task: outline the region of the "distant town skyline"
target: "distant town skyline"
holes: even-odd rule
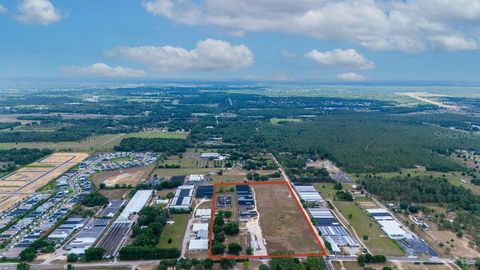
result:
[[[247,1],[235,0],[161,0],[89,1],[69,0],[0,0],[0,78],[35,77],[119,80],[166,79],[231,80],[295,82],[300,81],[339,82],[398,81],[480,82],[480,0],[376,0],[251,0]]]

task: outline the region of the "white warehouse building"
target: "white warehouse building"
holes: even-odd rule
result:
[[[130,217],[129,216],[135,213],[138,213],[147,203],[151,198],[153,193],[153,190],[138,190],[126,206],[119,216],[117,220],[126,220]]]
[[[396,220],[393,217],[389,211],[385,209],[381,208],[377,208],[375,209],[367,209],[367,211],[377,222],[385,233],[389,238],[397,240],[404,239],[409,239],[413,237],[412,235],[408,233],[403,229],[401,224]]]

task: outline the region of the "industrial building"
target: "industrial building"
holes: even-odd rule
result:
[[[212,210],[210,209],[197,209],[195,213],[195,217],[198,218],[199,218],[203,221],[209,221],[211,218]]]
[[[119,210],[125,203],[125,200],[112,200],[106,207],[101,210],[100,211],[98,214],[99,217],[103,217],[112,218]]]
[[[117,220],[111,226],[107,232],[100,241],[97,246],[102,248],[106,250],[104,257],[109,258],[115,257],[123,242],[127,240],[132,226],[134,221],[125,220],[121,221]]]
[[[395,220],[388,210],[381,208],[375,209],[367,209],[367,211],[377,222],[388,237],[395,240],[412,238],[412,235],[408,233],[404,230],[399,222]]]
[[[208,250],[209,242],[209,240],[207,239],[193,239],[189,241],[188,250],[192,252]]]
[[[236,185],[237,200],[239,207],[239,208],[243,208],[241,210],[249,209],[253,209],[255,205],[255,201],[252,194],[251,187],[248,185]]]
[[[68,219],[55,229],[48,237],[48,238],[60,243],[64,242],[67,238],[70,235],[76,230],[84,226],[85,222],[85,219],[81,218],[68,218]]]
[[[205,181],[206,179],[205,175],[201,174],[192,174],[187,177],[187,184],[192,185],[197,185]]]
[[[331,244],[332,252],[337,253],[341,252],[340,248],[345,247],[360,247],[359,242],[350,235],[350,234],[337,219],[333,214],[330,209],[326,208],[307,208],[310,215],[314,220],[316,226],[323,238]]]
[[[131,215],[139,212],[147,203],[151,198],[153,193],[153,190],[138,190],[135,194],[131,199],[119,216],[117,220],[128,220],[128,219]]]
[[[179,186],[176,191],[174,196],[170,202],[168,206],[168,208],[175,209],[186,209],[184,210],[191,208],[192,202],[192,198],[195,186],[191,185],[186,185],[184,186]]]
[[[65,249],[71,253],[80,254],[84,254],[85,250],[92,246],[97,240],[104,231],[111,220],[109,219],[103,219],[93,218],[87,222],[87,223],[77,235],[66,245]]]
[[[195,197],[199,199],[204,198],[211,199],[213,196],[214,189],[213,185],[207,185],[203,186],[197,186],[196,191]]]
[[[225,156],[224,156],[218,153],[202,153],[201,156],[201,158],[208,159],[221,160],[223,160],[227,157]]]
[[[320,206],[324,203],[324,200],[316,189],[309,183],[305,183],[297,182],[293,184],[295,190],[299,196],[302,201],[309,203],[314,203]]]

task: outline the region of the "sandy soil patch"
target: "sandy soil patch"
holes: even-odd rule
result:
[[[122,170],[118,170],[98,173],[93,176],[93,181],[97,187],[102,183],[105,183],[107,187],[112,187],[116,185],[123,185],[123,184],[127,185],[135,186],[147,178],[153,170],[155,166],[154,164],[146,166],[126,169]]]
[[[474,258],[479,256],[479,252],[474,248],[470,247],[469,244],[470,240],[466,237],[458,238],[455,233],[445,230],[435,230],[433,229],[428,231],[428,234],[434,238],[438,243],[443,243],[443,248],[436,248],[441,249],[444,253],[449,254],[463,258]],[[431,224],[431,228],[435,228],[435,224]]]
[[[376,208],[380,207],[374,202],[370,202],[366,201],[364,202],[357,202],[357,204],[358,204],[360,208],[365,209],[369,209]]]
[[[29,181],[33,180],[38,177],[45,173],[46,172],[35,172],[17,171],[19,172],[15,172],[12,174],[1,180],[4,181]]]
[[[32,193],[56,178],[60,176],[86,158],[88,155],[84,153],[55,153],[37,162],[35,162],[21,169],[16,171],[0,180],[0,188],[5,188],[16,187],[16,188],[8,191],[16,192],[17,191],[23,193]],[[28,195],[12,195],[2,199],[0,202],[0,210],[4,211]]]
[[[273,184],[271,185],[253,185],[255,193],[257,208],[260,214],[260,225],[262,229],[263,235],[266,240],[269,254],[275,251],[292,251],[296,253],[302,253],[319,252],[321,250],[307,222],[301,213],[294,199],[291,195],[286,185]]]
[[[128,193],[130,192],[130,189],[102,189],[98,191],[100,192],[99,193],[106,197],[110,200],[112,200],[126,198],[128,197]]]

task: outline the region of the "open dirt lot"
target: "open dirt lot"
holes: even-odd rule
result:
[[[135,186],[148,177],[153,170],[155,166],[154,164],[146,166],[113,171],[101,172],[93,175],[92,179],[97,188],[101,183],[105,183],[107,187],[112,187],[116,185],[127,185]]]
[[[130,191],[130,189],[100,189],[99,192],[101,194],[110,200],[125,199],[127,199]]]
[[[0,180],[0,188],[2,192],[11,192],[11,194],[6,194],[5,198],[0,198],[0,211],[4,211],[16,203],[27,197],[25,194],[32,193],[56,178],[60,176],[86,158],[88,155],[84,153],[55,153],[51,155],[24,167],[1,179]]]
[[[431,229],[427,232],[429,236],[431,236],[435,242],[444,244],[442,248],[436,246],[436,250],[438,250],[446,255],[452,255],[457,256],[461,258],[473,258],[478,257],[479,253],[476,249],[469,246],[470,240],[466,237],[458,238],[455,233],[445,230],[437,230],[435,224],[431,224],[430,227]]]
[[[263,236],[266,240],[267,244],[268,253],[271,254],[276,251],[292,251],[297,254],[304,253],[320,252],[322,251],[313,233],[306,220],[302,215],[294,199],[291,195],[287,185],[273,184],[271,185],[253,185],[258,210],[260,215],[259,219],[263,234]]]

